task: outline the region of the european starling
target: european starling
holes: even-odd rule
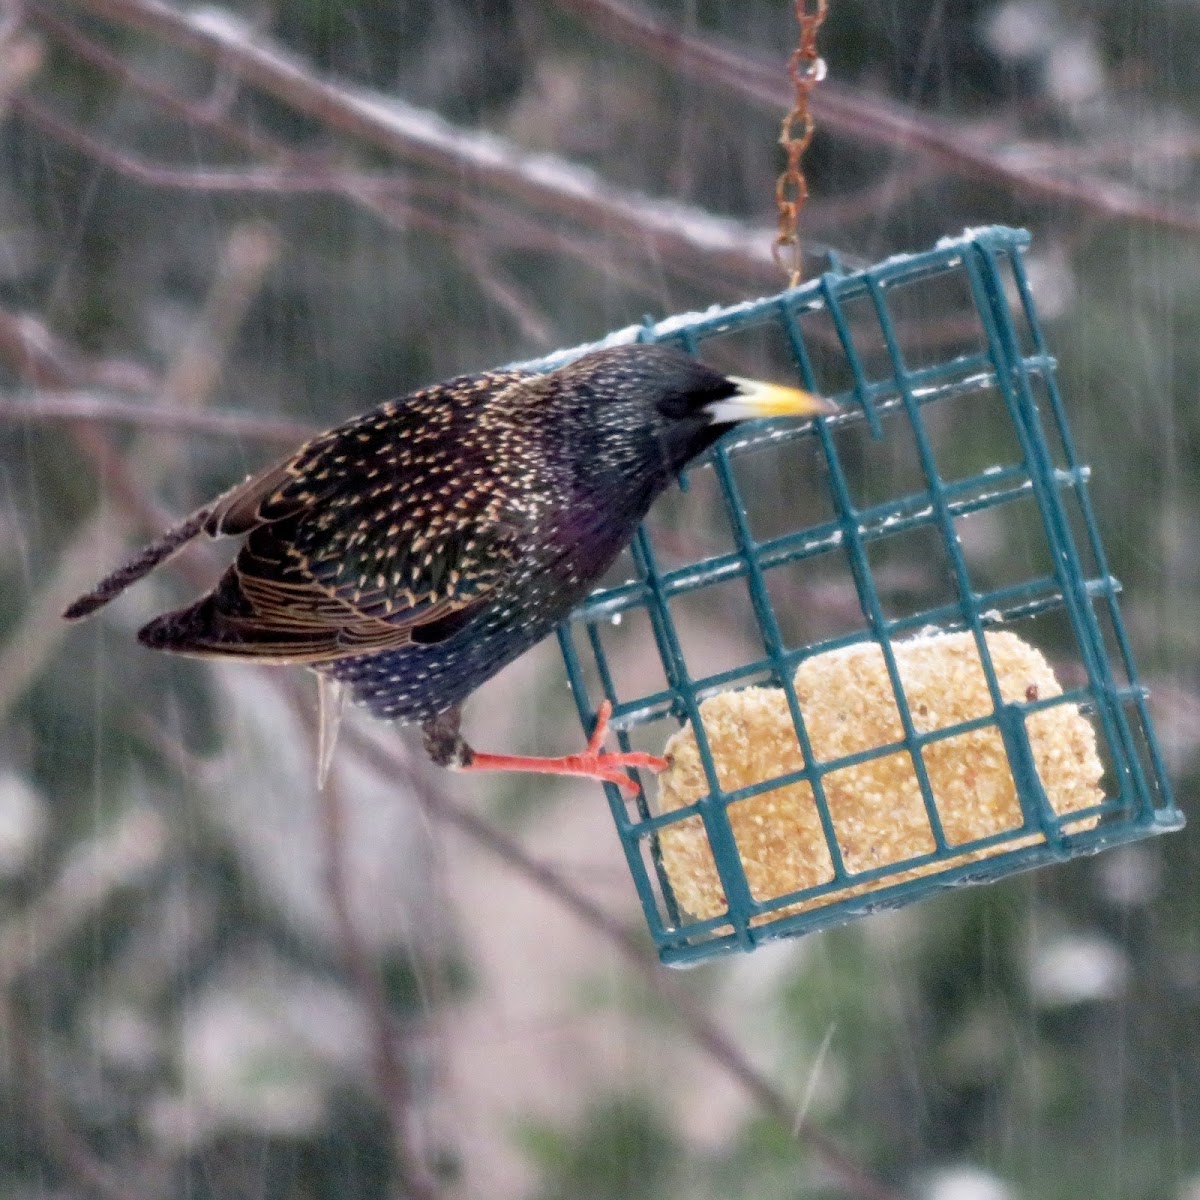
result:
[[[316,437],[284,461],[250,478],[199,510],[66,609],[67,619],[86,617],[200,535],[242,537],[239,553],[213,590],[190,606],[156,618],[138,632],[140,642],[155,649],[276,664],[304,664],[345,685],[378,717],[423,725],[425,746],[436,763],[453,768],[527,770],[586,776],[633,787],[626,767],[661,769],[662,760],[646,754],[608,754],[601,749],[610,709],[604,705],[585,753],[553,760],[475,753],[460,736],[461,706],[470,693],[546,635],[586,595],[630,539],[654,500],[682,470],[737,421],[764,416],[808,417],[833,411],[832,405],[804,391],[725,376],[676,350],[648,344],[598,350],[548,374],[512,369],[459,377],[390,402]]]

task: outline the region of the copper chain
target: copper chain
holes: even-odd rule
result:
[[[799,217],[808,196],[808,185],[801,167],[801,159],[812,139],[815,126],[809,107],[810,93],[825,75],[825,65],[816,48],[817,34],[827,14],[828,0],[796,0],[795,8],[800,30],[797,48],[790,57],[788,71],[794,90],[794,104],[783,120],[779,141],[786,153],[788,163],[776,183],[776,200],[779,217],[779,231],[772,248],[774,260],[788,276],[790,286],[796,286],[802,277],[802,255],[798,231]]]

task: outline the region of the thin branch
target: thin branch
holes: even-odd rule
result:
[[[519,251],[531,250],[570,256],[622,282],[632,290],[657,293],[658,289],[636,276],[633,266],[639,260],[629,248],[617,255],[590,236],[566,235],[543,228],[519,213],[452,185],[429,180],[409,180],[393,171],[373,172],[333,169],[315,162],[307,166],[245,166],[221,168],[196,168],[161,165],[101,141],[25,96],[13,102],[14,111],[45,135],[142,186],[178,191],[221,194],[260,194],[280,196],[339,195],[371,212],[389,227],[406,233],[419,229],[447,239],[466,260],[486,296],[505,310],[525,335],[541,328],[526,304],[523,310],[510,290],[495,290],[492,281],[477,274],[479,257],[499,246]],[[737,288],[724,278],[715,288],[708,274],[676,263],[675,274],[713,291],[737,294]],[[407,197],[424,202],[427,208],[405,201]]]
[[[406,186],[395,174],[373,176],[364,174],[349,176],[341,172],[313,165],[300,169],[281,166],[248,166],[191,168],[156,164],[126,150],[104,143],[58,116],[41,103],[28,97],[15,97],[12,102],[13,111],[39,131],[85,156],[143,185],[162,189],[213,193],[303,195],[392,190]]]
[[[1013,166],[1023,170],[1044,171],[1067,171],[1087,167],[1113,165],[1124,167],[1161,162],[1190,162],[1200,157],[1200,134],[1191,131],[1169,130],[1165,132],[1151,127],[1139,138],[1125,137],[1093,143],[1063,145],[1035,143],[1017,143],[1000,152]]]
[[[922,154],[954,173],[999,184],[1018,195],[1078,207],[1096,215],[1187,233],[1200,233],[1200,214],[1195,209],[1161,205],[1135,189],[1104,177],[1075,174],[1062,177],[1031,168],[1040,155],[1054,155],[1054,147],[1018,143],[997,151],[994,134],[986,140],[968,127],[897,105],[827,79],[813,93],[809,104],[819,127],[865,143],[904,152]],[[554,0],[558,4],[621,43],[638,49],[657,62],[664,62],[697,81],[729,92],[774,114],[785,112],[791,98],[782,64],[766,63],[725,46],[672,29],[621,0]]]
[[[147,186],[175,189],[275,194],[337,194],[363,205],[392,227],[406,229],[414,225],[444,234],[454,232],[454,226],[404,203],[406,193],[422,194],[444,208],[448,190],[424,187],[393,171],[373,172],[330,167],[326,152],[313,155],[293,150],[264,135],[231,121],[211,105],[192,102],[128,66],[121,58],[41,7],[34,7],[30,14],[32,21],[89,64],[113,78],[122,87],[140,95],[158,109],[182,119],[189,127],[209,130],[242,149],[267,160],[273,165],[201,170],[157,164],[105,144],[39,106],[27,104],[24,111],[49,136]]]
[[[341,173],[330,171],[327,149],[312,155],[293,149],[274,139],[229,119],[221,107],[186,99],[156,80],[135,70],[108,48],[85,36],[77,28],[35,3],[29,10],[29,21],[51,35],[80,59],[112,78],[122,89],[140,95],[154,107],[181,119],[189,128],[207,130],[245,151],[308,178],[316,174],[322,178],[341,179]],[[393,172],[388,178],[397,179]]]
[[[635,291],[659,297],[660,281],[641,278],[646,257],[639,246],[601,245],[596,236],[554,232],[492,197],[477,196],[462,188],[458,180],[415,179],[392,172],[331,167],[326,149],[310,154],[292,149],[173,92],[129,67],[117,56],[44,9],[35,7],[30,14],[35,23],[80,57],[156,107],[268,160],[271,165],[206,170],[157,164],[105,144],[34,104],[24,110],[42,131],[145,186],[177,190],[276,195],[324,193],[339,195],[404,233],[417,228],[447,239],[468,265],[484,293],[511,318],[524,337],[544,342],[545,321],[493,271],[480,272],[479,263],[494,261],[496,246],[519,251],[538,250],[557,255],[569,255]],[[700,267],[677,262],[671,265],[676,276],[714,294],[741,295],[737,282]]]
[[[28,396],[0,396],[0,422],[59,422],[96,421],[182,435],[202,434],[284,446],[298,445],[317,432],[314,426],[281,418],[257,417],[222,409],[196,410],[137,402],[90,392],[62,391],[41,391]]]
[[[355,730],[350,733],[354,748],[388,780],[399,780],[418,797],[428,816],[456,828],[526,878],[614,945],[651,991],[668,1003],[692,1040],[747,1091],[762,1110],[787,1129],[806,1139],[825,1165],[854,1194],[866,1200],[901,1200],[897,1193],[864,1171],[834,1140],[804,1120],[797,1121],[797,1106],[748,1060],[726,1032],[718,1026],[685,989],[675,982],[625,923],[589,898],[559,871],[529,854],[519,843],[490,822],[429,785],[403,753]]]
[[[24,384],[54,392],[70,392],[94,387],[144,395],[157,394],[161,389],[161,381],[156,373],[140,364],[120,359],[86,359],[69,347],[37,317],[27,313],[15,313],[0,309],[0,362],[4,362]]]
[[[413,1090],[402,1048],[397,1047],[398,1026],[389,1009],[383,982],[351,914],[345,866],[346,808],[335,770],[318,789],[317,800],[323,858],[322,870],[326,894],[333,913],[342,955],[360,1000],[370,1020],[374,1035],[374,1071],[376,1088],[386,1108],[393,1133],[394,1148],[406,1196],[412,1200],[434,1200],[442,1192],[424,1160],[413,1146],[412,1130]],[[295,687],[288,689],[292,706],[308,729],[310,745],[316,745],[316,732],[311,708],[303,703]]]
[[[777,273],[769,252],[771,232],[677,202],[655,199],[608,184],[589,169],[555,156],[528,154],[501,137],[454,126],[437,115],[393,98],[317,77],[312,68],[267,39],[253,36],[233,14],[212,9],[184,12],[155,0],[68,0],[74,6],[130,28],[157,35],[171,44],[238,71],[244,81],[326,125],[410,161],[451,174],[459,183],[476,183],[591,229],[600,229],[646,253],[704,263],[709,270],[728,270],[743,279],[774,280]]]
[[[30,83],[42,66],[44,55],[40,40],[23,30],[21,7],[13,2],[8,8],[0,22],[0,115],[11,99]]]
[[[44,7],[31,5],[28,11],[28,20],[68,49],[76,56],[115,80],[123,89],[141,95],[156,107],[179,118],[192,128],[200,128],[216,134],[232,144],[252,154],[269,159],[279,166],[289,166],[297,169],[314,164],[301,161],[303,157],[264,135],[228,119],[211,104],[203,104],[183,99],[174,92],[130,67],[114,52],[82,34],[79,30]]]
[[[20,379],[31,386],[50,388],[80,386],[83,382],[83,371],[79,358],[47,329],[41,321],[27,314],[17,314],[0,310],[0,357]]]

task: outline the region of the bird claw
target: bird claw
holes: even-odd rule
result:
[[[626,773],[629,768],[643,768],[657,774],[667,766],[665,759],[643,752],[593,753],[589,752],[563,760],[574,768],[569,773],[616,785],[626,797],[636,796],[640,787],[639,782]]]
[[[595,757],[604,753],[602,746],[607,737],[613,706],[611,700],[605,698],[601,703],[597,712],[596,721],[587,745],[586,755]]]
[[[608,734],[613,706],[611,701],[605,697],[598,708],[595,725],[584,754],[572,757],[581,767],[581,774],[587,772],[600,781],[613,783],[628,797],[636,796],[640,784],[626,773],[628,768],[644,768],[658,775],[667,765],[665,759],[643,752],[626,752],[608,753],[602,748]]]
[[[613,784],[627,797],[636,796],[641,784],[626,773],[631,768],[642,768],[657,774],[667,767],[665,758],[639,751],[620,751],[612,753],[603,750],[603,744],[609,731],[612,703],[606,699],[601,704],[597,713],[596,722],[586,748],[582,753],[558,758],[535,758],[484,753],[472,751],[468,760],[459,765],[464,770],[506,770],[586,778]]]

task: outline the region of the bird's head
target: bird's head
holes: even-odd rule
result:
[[[787,417],[805,419],[837,412],[835,404],[802,389],[726,375],[673,348],[638,343],[591,352],[556,372],[580,413],[587,412],[589,435],[597,439],[597,449],[608,443],[642,454],[652,453],[671,476],[709,447],[734,424],[750,419]]]

